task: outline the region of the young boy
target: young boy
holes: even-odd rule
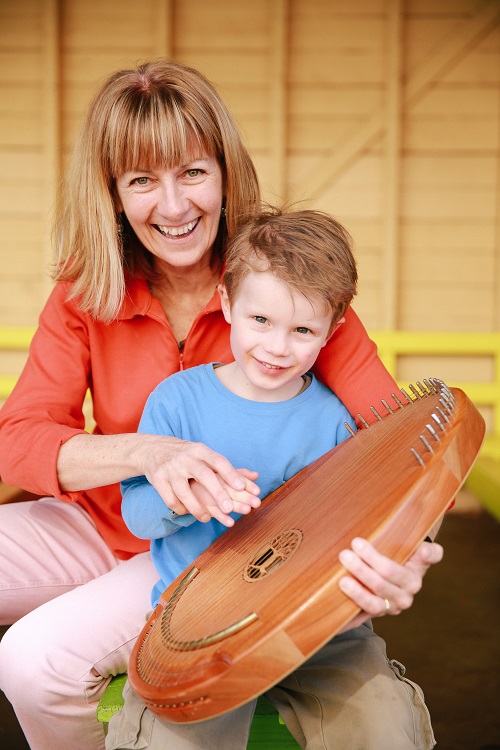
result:
[[[202,442],[228,458],[234,466],[246,466],[251,479],[256,471],[262,498],[349,435],[345,424],[355,424],[340,400],[310,373],[317,357],[336,328],[356,291],[357,273],[349,236],[343,227],[324,213],[308,210],[286,213],[276,210],[259,215],[242,227],[228,248],[225,272],[219,289],[223,314],[231,326],[232,363],[203,365],[173,375],[158,386],[148,399],[139,428],[141,432],[172,435],[188,440]],[[432,747],[430,726],[424,703],[412,694],[413,708],[409,708],[408,686],[399,680],[385,656],[384,644],[366,624],[335,638],[300,668],[269,691],[267,696],[276,706],[302,747],[396,750]],[[233,512],[230,519],[199,521],[191,515],[174,515],[143,475],[122,483],[124,520],[135,535],[151,539],[151,554],[160,578],[152,593],[153,608],[164,589],[239,516]],[[174,750],[245,749],[255,702],[220,717],[192,725],[169,724],[152,715],[127,685],[124,708],[111,722],[106,744],[108,750],[133,747],[170,748]],[[258,512],[259,499],[245,491],[232,497],[238,512]],[[414,725],[426,740],[414,741]]]

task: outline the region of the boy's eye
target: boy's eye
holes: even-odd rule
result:
[[[297,327],[296,330],[298,333],[305,334],[311,333],[311,330],[306,327]]]
[[[263,317],[265,316],[260,316],[256,315],[258,316],[254,316],[254,320],[259,323],[265,324],[267,322],[267,318]]]

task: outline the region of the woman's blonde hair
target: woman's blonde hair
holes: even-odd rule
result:
[[[116,178],[128,170],[177,167],[197,149],[216,159],[222,171],[226,219],[222,221],[213,254],[223,258],[226,239],[232,236],[238,226],[260,207],[260,192],[255,169],[232,117],[211,83],[197,70],[167,59],[143,63],[134,69],[116,71],[103,85],[89,106],[75,145],[66,181],[60,191],[53,234],[58,256],[53,278],[73,282],[71,297],[76,297],[81,308],[103,322],[111,322],[119,312],[125,293],[125,267],[133,275],[143,275],[151,281],[155,277],[150,253],[140,244],[117,207],[115,188]]]
[[[226,265],[222,283],[226,290],[230,304],[234,300],[241,282],[251,269],[258,272],[270,271],[292,289],[299,292],[312,301],[321,300],[332,312],[332,326],[343,316],[356,293],[358,275],[352,249],[352,237],[341,224],[324,212],[312,210],[293,211],[269,207],[262,212],[253,216],[240,228],[228,244],[226,255]]]

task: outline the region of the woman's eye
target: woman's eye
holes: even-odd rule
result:
[[[202,172],[202,171],[203,170],[195,168],[197,169],[188,169],[186,173],[188,177],[195,177],[199,176]]]
[[[149,178],[144,176],[141,176],[133,179],[131,184],[136,184],[142,186],[144,186],[148,184],[149,180]]]

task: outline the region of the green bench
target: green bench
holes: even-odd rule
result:
[[[300,747],[289,732],[277,711],[262,695],[258,698],[257,705],[251,727],[247,750],[295,750]],[[120,710],[123,705],[122,691],[127,678],[127,674],[119,674],[112,679],[99,702],[96,713],[98,721],[106,725],[114,714]]]

